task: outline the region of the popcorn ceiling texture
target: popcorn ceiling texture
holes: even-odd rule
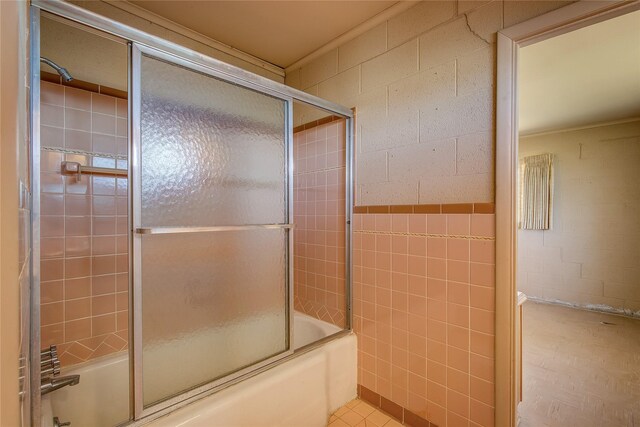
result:
[[[349,107],[356,107],[356,205],[494,202],[494,158],[496,31],[571,3],[558,1],[424,1],[288,74],[285,81],[289,85]],[[295,113],[295,126],[317,119],[317,112],[302,106]]]

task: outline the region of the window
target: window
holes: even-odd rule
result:
[[[552,218],[553,186],[553,155],[548,153],[538,155],[525,157],[521,160],[520,167],[520,178],[519,187],[520,193],[519,216],[519,225],[521,229],[530,230],[547,230],[551,228]]]

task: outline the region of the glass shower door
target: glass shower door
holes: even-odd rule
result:
[[[289,276],[290,222],[289,144],[288,135],[290,100],[241,85],[218,73],[145,47],[133,46],[133,133],[132,174],[134,246],[134,318],[136,415],[142,415],[143,410],[189,391],[195,394],[291,353]]]

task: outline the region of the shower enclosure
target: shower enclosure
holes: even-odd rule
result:
[[[125,187],[128,203],[128,324],[129,420],[123,424],[145,421],[300,355],[323,342],[294,347],[294,218],[293,145],[294,100],[320,109],[333,118],[343,120],[344,139],[344,148],[333,153],[340,167],[332,171],[336,183],[346,187],[342,193],[343,214],[335,216],[333,237],[340,236],[345,244],[332,243],[334,250],[341,247],[342,277],[343,289],[331,293],[342,297],[341,324],[333,339],[350,331],[349,228],[351,213],[351,165],[352,111],[189,50],[61,2],[35,2],[31,9],[32,142],[34,283],[32,289],[31,377],[32,421],[40,415],[41,358],[40,325],[40,210],[41,172],[53,166],[42,164],[40,126],[40,72],[39,63],[41,10],[118,37],[128,42],[129,64],[127,169],[111,171],[129,180]],[[104,170],[81,161],[69,162],[72,152],[61,150],[59,172],[80,183],[84,177]]]

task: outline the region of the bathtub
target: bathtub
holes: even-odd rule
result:
[[[326,426],[328,415],[356,396],[356,334],[348,334],[305,352],[275,367],[169,413],[146,424],[153,427],[240,426]],[[62,389],[42,397],[42,426],[51,427],[54,415],[62,421],[70,421],[73,426],[92,427],[113,426],[126,420],[129,406],[128,379],[129,364],[127,354],[121,353],[75,366],[71,369],[63,371],[62,375],[78,374],[82,377],[79,385]],[[297,312],[294,315],[294,348],[298,349],[342,330],[334,325]]]

